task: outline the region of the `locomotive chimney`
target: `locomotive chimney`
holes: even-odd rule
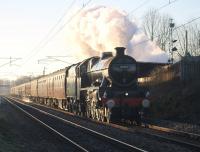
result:
[[[126,53],[124,53],[126,48],[124,47],[117,47],[115,48],[116,52],[116,56],[122,56]]]

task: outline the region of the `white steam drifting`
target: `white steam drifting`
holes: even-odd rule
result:
[[[140,31],[138,26],[136,23],[129,20],[126,13],[113,8],[106,7],[102,6],[97,7],[91,8],[83,11],[73,19],[73,21],[68,25],[67,30],[67,37],[68,47],[73,50],[77,50],[73,53],[75,53],[81,57],[88,57],[96,55],[100,55],[101,52],[110,51],[116,52],[114,50],[115,46],[116,47],[122,46],[127,48],[126,53],[134,58],[139,61],[152,62],[167,62],[167,55],[158,47],[153,43],[149,41],[143,43],[139,43],[147,40],[147,37]]]

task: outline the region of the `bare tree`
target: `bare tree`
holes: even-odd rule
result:
[[[160,47],[162,50],[167,51],[167,48],[169,39],[170,27],[169,29],[170,20],[170,16],[166,14],[164,14],[160,16],[159,21],[159,25],[157,31],[157,37],[156,42],[159,47],[160,45]]]
[[[169,34],[169,30],[170,16],[166,14],[161,14],[155,9],[151,9],[147,11],[148,12],[144,15],[143,24],[143,29],[145,33],[151,40],[152,41],[156,42],[156,43],[162,50],[167,51],[167,48],[166,48],[168,44]]]
[[[154,41],[154,36],[155,36],[157,31],[156,30],[158,27],[160,15],[158,13],[155,9],[151,9],[145,14],[143,23],[143,27],[145,34],[152,40],[150,41]]]
[[[189,26],[188,29],[188,36],[189,34],[188,41],[188,49],[190,52],[190,54],[195,56],[200,55],[200,26],[197,24],[193,24]]]
[[[200,25],[195,23],[194,24],[190,24],[181,28],[180,28],[176,30],[174,35],[175,35],[178,41],[177,47],[178,49],[178,54],[180,54],[180,56],[185,56],[187,50],[189,54],[193,56],[197,56],[200,55]],[[188,34],[187,39],[188,37],[187,42],[188,46],[186,48],[186,30]]]

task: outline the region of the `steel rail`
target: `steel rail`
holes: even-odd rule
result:
[[[174,134],[178,135],[185,136],[189,137],[193,139],[200,139],[200,135],[195,133],[188,132],[177,130],[171,128],[163,127],[155,125],[149,125],[149,128],[152,129],[165,132]]]
[[[144,134],[148,135],[153,136],[162,140],[164,140],[175,143],[180,145],[194,149],[200,151],[200,146],[199,144],[195,144],[191,142],[185,141],[178,139],[173,138],[171,137],[167,137],[163,135],[161,135],[154,133],[150,133],[149,131],[139,130],[138,132],[144,133]]]

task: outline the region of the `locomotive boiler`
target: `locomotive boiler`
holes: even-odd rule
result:
[[[90,74],[91,82],[94,83],[100,81],[107,80],[113,85],[115,85],[121,87],[126,87],[131,85],[137,81],[136,61],[131,57],[124,54],[124,52],[125,48],[121,47],[117,47],[119,48],[116,48],[116,56],[113,56],[111,52],[104,52],[102,55],[102,56],[96,64],[94,64],[91,70],[88,74],[89,76]]]

